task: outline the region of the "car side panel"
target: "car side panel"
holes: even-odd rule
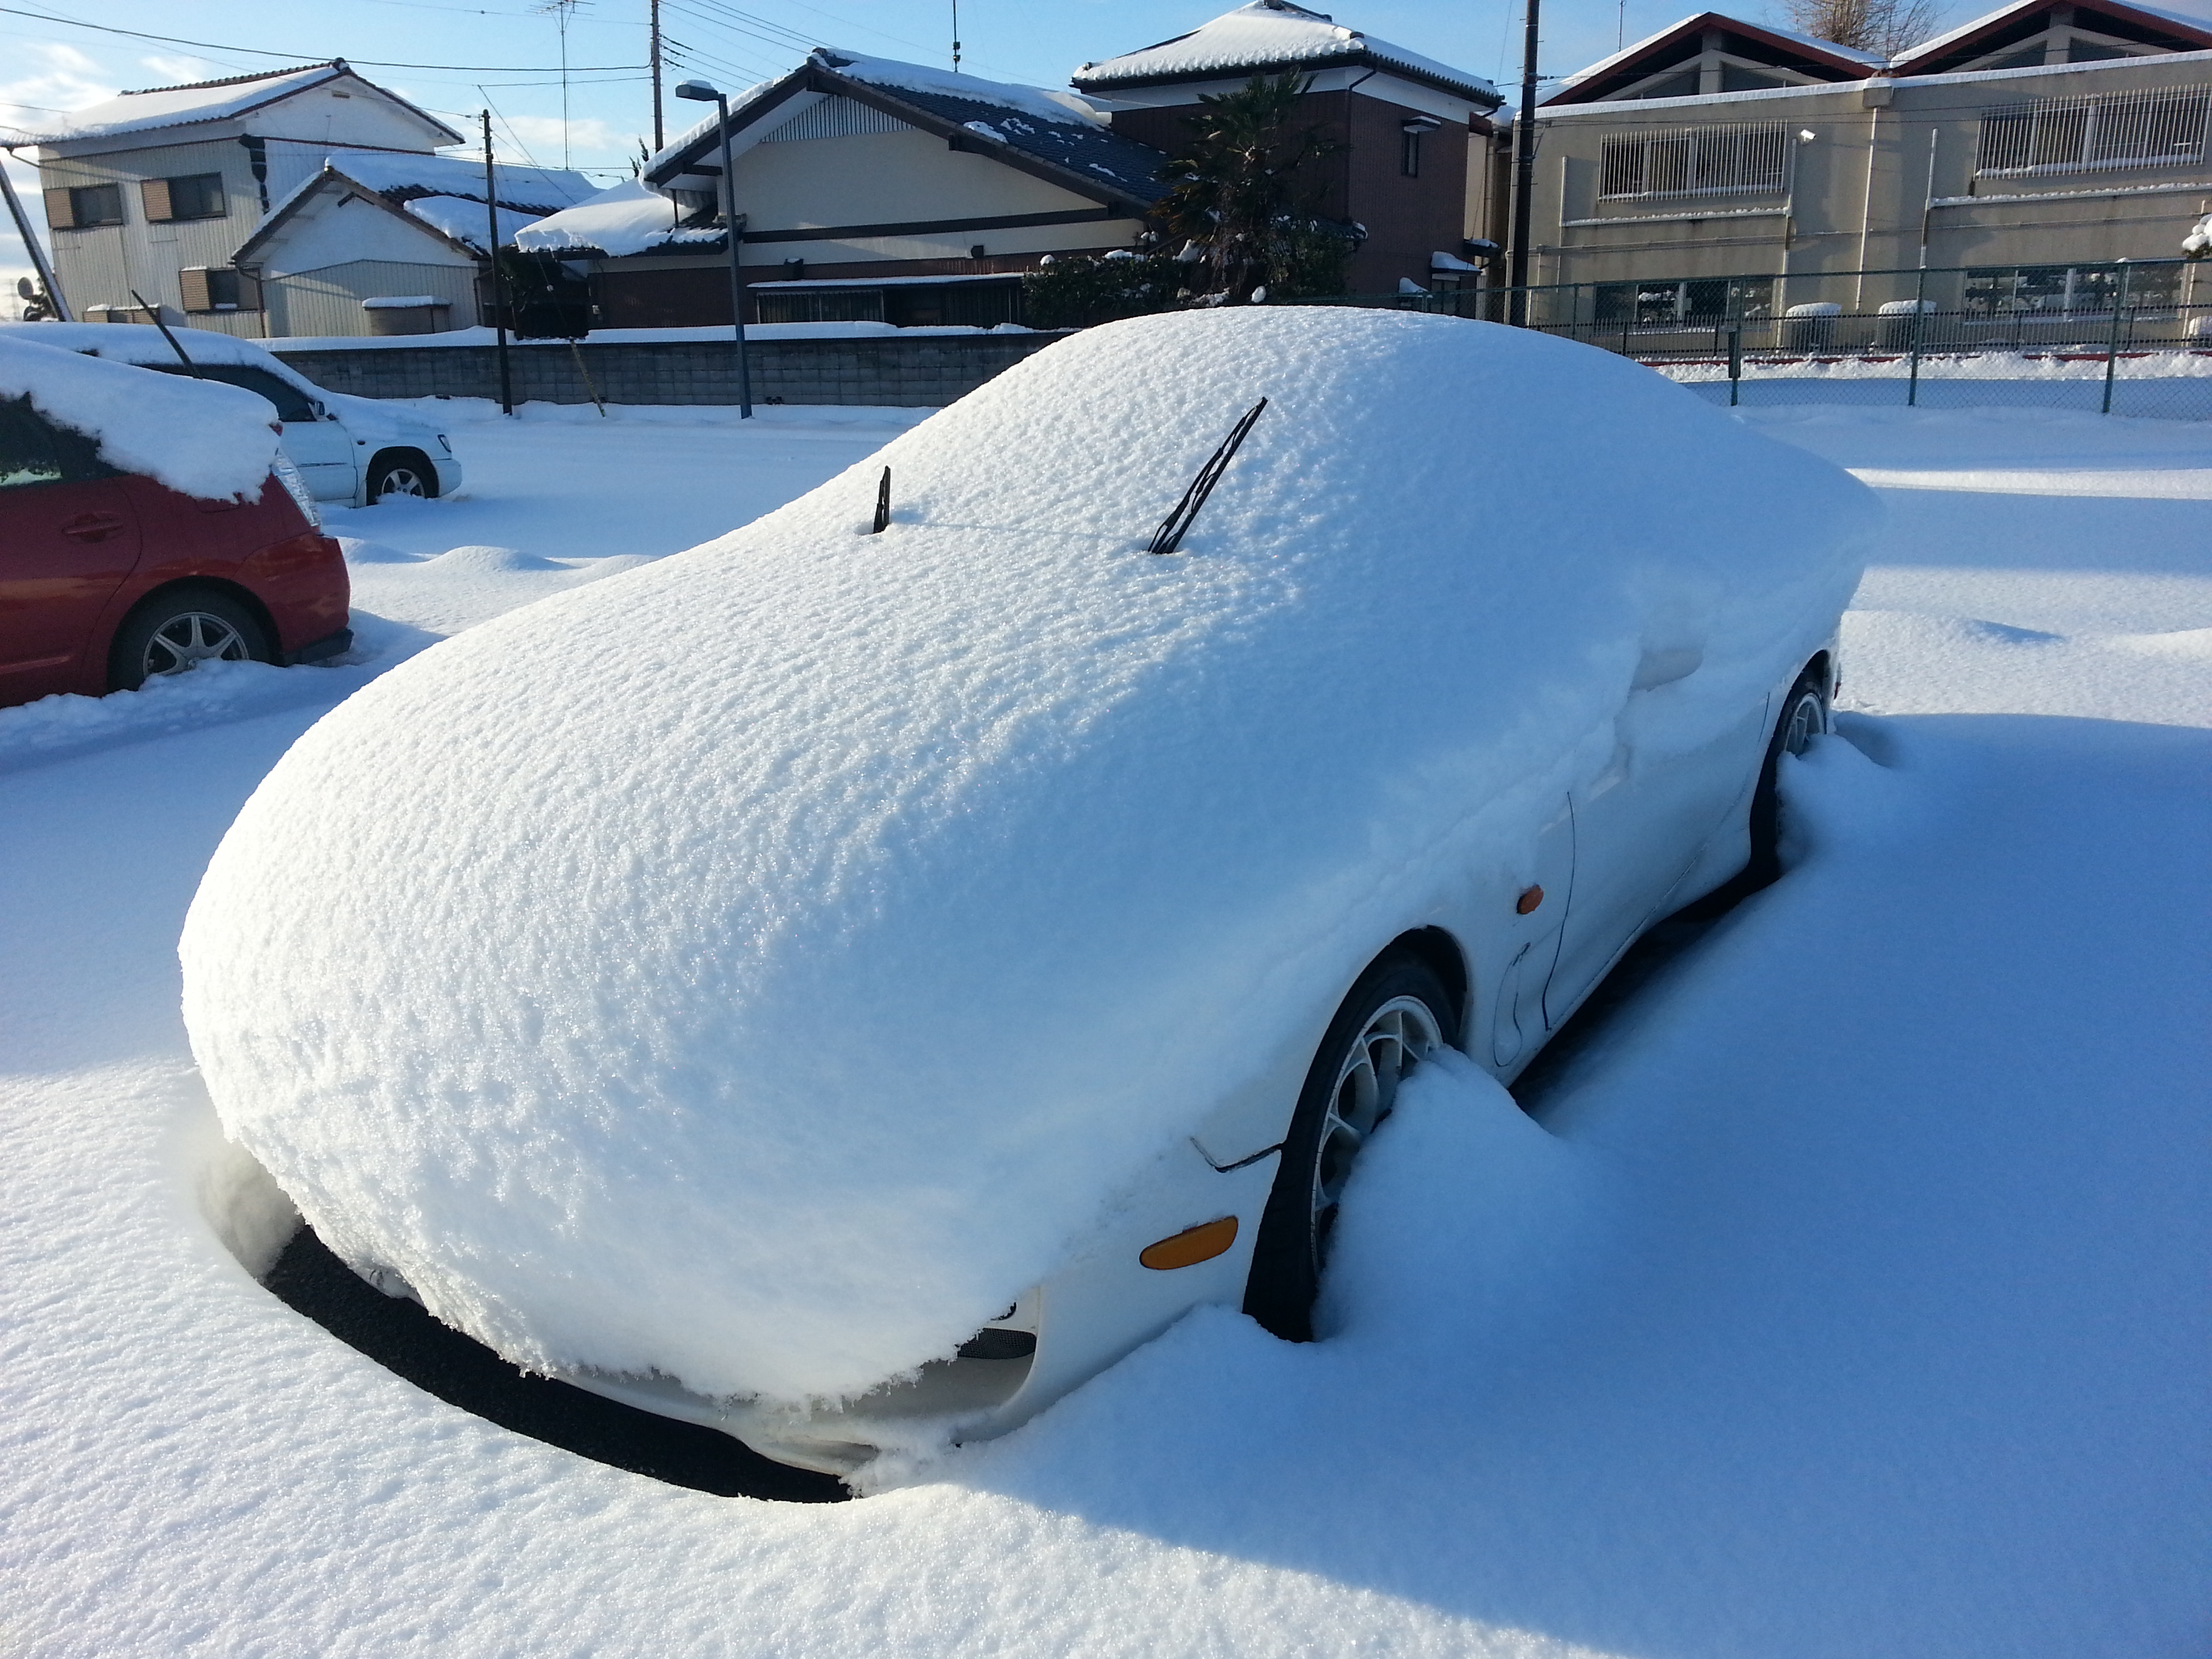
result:
[[[159,588],[182,580],[209,580],[241,587],[260,604],[275,626],[277,650],[285,655],[346,627],[350,586],[337,544],[310,526],[288,493],[271,478],[255,501],[244,503],[200,501],[167,489],[149,478],[131,477],[116,481],[126,488],[143,529],[144,554],[129,581],[112,598],[100,619],[97,641],[73,689],[97,696],[106,690],[106,659],[115,630],[139,601]]]
[[[58,482],[0,489],[0,703],[13,704],[80,688],[88,660],[96,655],[104,690],[106,647],[99,624],[114,595],[126,585],[142,553],[142,526],[124,479],[101,478]]]

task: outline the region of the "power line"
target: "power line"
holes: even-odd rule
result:
[[[182,45],[203,50],[291,60],[305,64],[331,62],[331,58],[311,54],[298,54],[196,40],[104,25],[12,7],[0,6],[0,13],[35,19],[46,22],[167,44]],[[559,66],[463,65],[393,62],[382,60],[347,59],[350,63],[374,68],[482,73],[559,73]],[[642,70],[647,66],[637,63],[617,65],[574,67],[569,73],[608,73]]]

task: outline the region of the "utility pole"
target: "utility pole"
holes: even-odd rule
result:
[[[0,164],[0,196],[4,196],[6,206],[36,271],[47,301],[58,320],[67,322],[75,320],[40,243],[36,237],[12,184],[6,173],[4,164]]]
[[[653,146],[656,153],[665,147],[662,82],[662,38],[660,24],[660,0],[649,0],[649,67],[652,87],[652,102]]]
[[[962,51],[958,18],[958,0],[951,0],[952,43],[951,68],[956,74],[959,70]]]
[[[481,112],[484,153],[491,302],[495,331],[501,410],[505,416],[514,415],[511,376],[505,313],[506,305],[499,258],[498,210],[489,110]]]
[[[1524,58],[1520,106],[1515,131],[1512,216],[1508,276],[1511,296],[1508,319],[1515,325],[1526,325],[1528,319],[1528,291],[1535,143],[1534,109],[1537,83],[1540,27],[1540,0],[1525,0]]]

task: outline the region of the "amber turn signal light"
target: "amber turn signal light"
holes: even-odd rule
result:
[[[1545,896],[1544,890],[1540,885],[1532,885],[1525,890],[1519,895],[1516,906],[1516,915],[1526,915],[1532,913],[1540,907]]]
[[[1192,1227],[1146,1248],[1139,1255],[1140,1263],[1147,1268],[1164,1271],[1188,1267],[1218,1256],[1229,1249],[1237,1236],[1238,1222],[1235,1216],[1228,1216]]]

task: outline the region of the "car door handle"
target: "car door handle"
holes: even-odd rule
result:
[[[127,521],[120,516],[111,513],[89,513],[82,514],[61,526],[61,534],[73,540],[97,543],[124,530]]]

